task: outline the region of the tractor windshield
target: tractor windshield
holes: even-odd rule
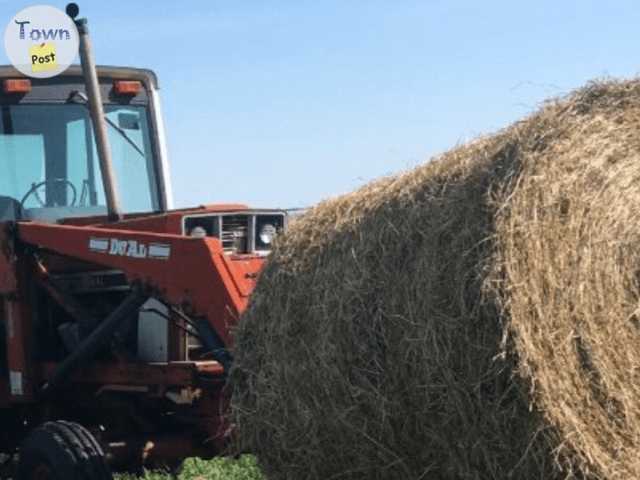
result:
[[[0,126],[0,197],[10,197],[21,203],[27,217],[37,218],[48,211],[60,212],[53,217],[106,214],[106,203],[96,146],[88,108],[82,105],[67,104],[9,105],[1,105]],[[122,209],[125,213],[154,211],[158,209],[158,195],[145,106],[117,105],[105,105],[111,149],[122,202]]]

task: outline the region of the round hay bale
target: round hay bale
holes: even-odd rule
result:
[[[548,102],[538,112],[499,133],[453,149],[419,168],[371,183],[353,193],[324,201],[293,222],[279,240],[258,283],[249,310],[235,330],[234,364],[229,384],[233,394],[229,413],[241,440],[249,441],[264,472],[269,479],[329,479],[640,478],[640,338],[638,273],[640,240],[640,80],[595,82],[562,98]]]

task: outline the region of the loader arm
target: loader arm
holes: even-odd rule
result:
[[[231,328],[236,324],[240,314],[246,309],[249,295],[253,287],[257,270],[262,265],[260,260],[233,261],[226,258],[220,242],[214,237],[194,238],[181,235],[139,232],[109,228],[82,227],[23,222],[17,224],[17,236],[20,241],[58,254],[102,265],[123,271],[129,284],[137,284],[146,290],[155,293],[177,308],[192,316],[207,318],[227,349],[233,344]]]

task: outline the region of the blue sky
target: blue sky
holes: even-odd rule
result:
[[[509,2],[505,1],[312,0],[246,1],[87,0],[79,1],[80,16],[88,19],[98,64],[150,67],[160,79],[176,207],[235,201],[258,207],[307,207],[326,197],[347,192],[371,180],[416,166],[464,141],[502,129],[537,108],[547,98],[562,94],[602,76],[633,77],[640,71],[640,2],[630,0]],[[2,29],[19,10],[40,3],[17,0],[0,0],[0,22]],[[66,3],[45,3],[64,10]],[[10,63],[2,50],[0,64]]]

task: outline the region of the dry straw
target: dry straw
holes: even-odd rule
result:
[[[241,439],[249,441],[266,476],[271,480],[386,479],[461,479],[640,478],[640,338],[638,273],[640,244],[640,80],[596,82],[543,106],[538,112],[497,134],[456,148],[414,170],[374,182],[351,194],[326,200],[295,221],[282,236],[261,277],[249,311],[236,329],[235,362],[230,383],[233,395],[230,413]]]

